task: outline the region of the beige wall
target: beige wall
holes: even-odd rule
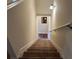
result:
[[[12,2],[12,0],[7,0],[7,4]]]
[[[55,25],[54,29],[55,28],[56,28],[67,23],[72,22],[71,18],[72,20],[72,0],[55,0],[54,5],[55,3],[55,8],[53,14],[54,12],[53,19],[53,25]]]
[[[10,41],[14,51],[17,56],[18,56],[19,50],[23,47],[28,43],[31,41],[35,40],[36,39],[35,36],[36,38],[35,32],[36,34],[35,29],[35,16],[36,18],[35,11],[35,1],[33,0],[24,0],[22,3],[16,6],[9,10],[8,11],[8,20],[7,21],[8,25],[7,23],[8,29],[8,35],[9,41]]]
[[[52,28],[54,29],[59,27],[70,22],[72,22],[72,0],[55,0],[55,2],[54,2],[56,7],[55,8],[52,14]],[[58,30],[52,32],[52,43],[53,41],[58,50],[61,54],[64,59],[72,59],[72,55],[71,57],[72,51],[71,53],[72,49],[72,31],[68,28],[62,28]]]

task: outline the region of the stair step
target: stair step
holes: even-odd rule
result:
[[[46,49],[28,49],[28,51],[58,51],[56,50],[48,49],[44,50]]]
[[[22,58],[19,59],[62,59],[56,48],[53,46],[52,46],[51,42],[47,41],[39,41],[39,40],[25,52],[24,53],[22,57]]]
[[[40,49],[29,49],[25,52],[57,52],[57,50],[52,50],[46,49],[48,50]]]
[[[30,47],[30,49],[47,49],[58,50],[56,48],[52,47]]]
[[[47,47],[43,47],[46,45],[42,46],[36,46],[38,44],[35,44],[35,46],[32,46],[29,48],[41,49],[56,49],[56,48],[49,45]]]
[[[47,57],[45,56],[52,57],[59,57],[61,56],[57,53],[26,53],[22,56],[27,57]]]
[[[22,59],[63,59],[59,57],[22,57],[24,58],[19,58]]]
[[[24,54],[29,53],[48,53],[46,54],[51,53],[55,53],[60,54],[56,51],[28,51],[24,52]]]

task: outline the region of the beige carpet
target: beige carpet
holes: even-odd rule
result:
[[[62,59],[60,56],[60,55],[57,51],[56,49],[49,40],[37,40],[37,42],[31,46],[28,50],[29,51],[24,52],[24,54],[22,58],[19,59]]]

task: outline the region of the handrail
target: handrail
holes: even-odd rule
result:
[[[7,5],[7,10],[8,10],[14,7],[22,2],[24,0],[18,0],[16,1],[11,3]]]
[[[51,30],[50,32],[55,31],[59,29],[67,27],[71,29],[72,29],[72,23],[68,23],[66,24],[61,26],[57,28]]]

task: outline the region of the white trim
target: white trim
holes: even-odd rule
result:
[[[24,0],[20,0],[15,2],[14,2],[10,4],[7,6],[7,10],[8,10],[14,7],[22,2]]]
[[[22,57],[24,52],[28,50],[27,49],[31,47],[37,40],[38,39],[34,40],[33,40],[26,44],[26,45],[19,49],[17,58],[18,58]]]

